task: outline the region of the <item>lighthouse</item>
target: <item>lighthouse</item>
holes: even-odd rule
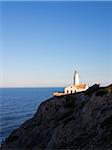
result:
[[[69,86],[64,88],[64,93],[67,94],[79,92],[84,91],[88,89],[88,85],[83,83],[80,83],[79,80],[79,75],[77,71],[74,72],[73,80],[73,84]]]
[[[79,75],[77,71],[74,72],[73,84],[74,86],[78,86],[79,84]]]
[[[83,83],[80,83],[79,80],[79,75],[77,71],[74,71],[73,82],[73,84],[68,86],[69,87],[65,87],[64,89],[64,93],[58,92],[54,92],[53,95],[56,96],[60,96],[68,94],[72,94],[77,92],[81,92],[87,90],[88,89],[88,85]]]

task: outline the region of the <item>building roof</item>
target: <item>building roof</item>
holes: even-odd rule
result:
[[[66,90],[66,88],[75,89],[85,89],[87,85],[85,84],[80,84],[76,86],[74,85],[69,86],[65,88]]]
[[[85,89],[86,88],[86,84],[80,84],[75,87],[78,89]]]

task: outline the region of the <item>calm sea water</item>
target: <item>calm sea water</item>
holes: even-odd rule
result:
[[[0,88],[0,143],[10,134],[12,130],[19,127],[23,122],[32,117],[35,113],[40,103],[45,100],[51,97],[54,91],[63,91],[63,88]]]

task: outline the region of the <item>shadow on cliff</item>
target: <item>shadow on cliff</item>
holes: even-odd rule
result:
[[[112,149],[112,84],[106,87],[99,87],[99,85],[94,85],[86,91],[78,93],[66,95],[67,96],[54,97],[45,101],[45,102],[41,103],[34,117],[27,121],[23,124],[17,129],[13,131],[10,135],[3,143],[1,149],[4,150],[41,150],[47,149],[45,150],[66,149],[86,150],[99,149]]]

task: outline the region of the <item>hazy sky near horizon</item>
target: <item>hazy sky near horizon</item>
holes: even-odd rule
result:
[[[73,74],[75,69],[79,72],[80,76],[80,81],[90,84],[99,83],[103,85],[112,83],[112,2],[0,2],[1,11],[0,30],[0,41],[2,41],[0,45],[1,52],[0,67],[0,87],[15,87],[46,86],[64,86],[68,85],[72,83]]]

